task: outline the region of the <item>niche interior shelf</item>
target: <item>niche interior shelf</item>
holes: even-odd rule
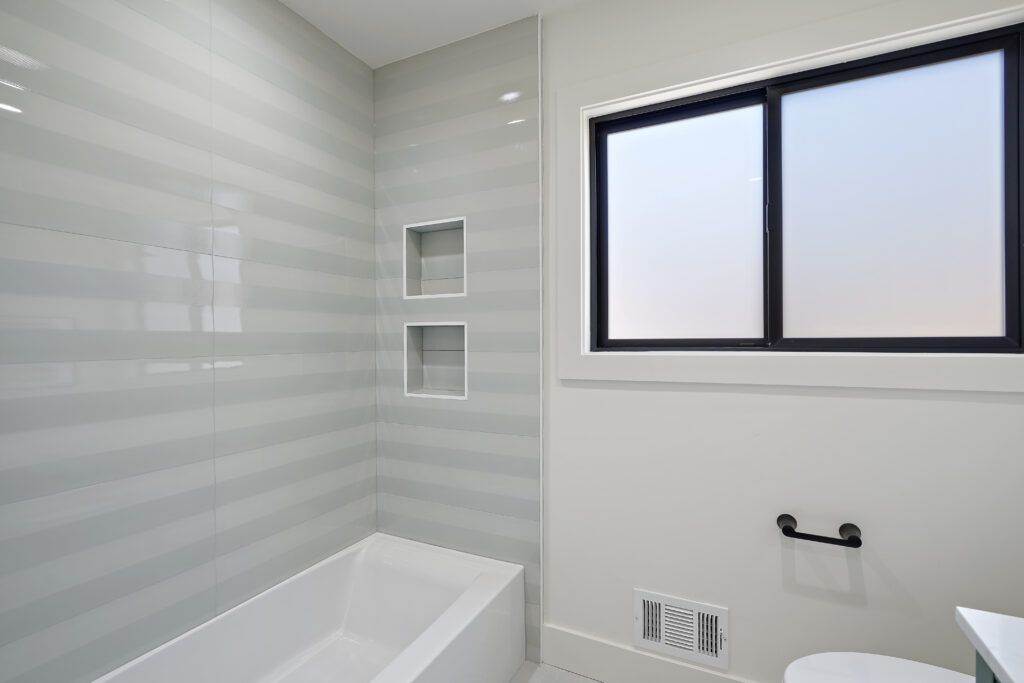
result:
[[[404,298],[417,299],[466,296],[466,220],[464,216],[420,223],[403,225],[403,264]]]
[[[405,395],[411,397],[454,399],[465,400],[467,396],[467,330],[465,322],[448,322],[426,323],[405,323],[405,360],[404,375]]]

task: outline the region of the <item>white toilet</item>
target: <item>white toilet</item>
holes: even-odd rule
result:
[[[827,652],[810,655],[794,661],[787,668],[784,674],[784,683],[966,683],[974,681],[974,677],[924,663],[881,655],[855,652]]]

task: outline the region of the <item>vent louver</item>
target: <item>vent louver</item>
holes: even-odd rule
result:
[[[670,656],[720,668],[727,668],[728,664],[728,609],[636,589],[634,593],[635,613],[635,644],[639,647]]]
[[[661,642],[661,603],[650,600],[643,600],[643,639],[656,642]]]
[[[688,609],[684,609],[671,605],[665,605],[665,635],[664,642],[669,645],[690,651],[694,650],[694,612]]]

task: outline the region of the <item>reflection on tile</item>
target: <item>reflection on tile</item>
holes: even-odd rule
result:
[[[13,363],[86,360],[106,358],[198,357],[212,353],[212,259],[210,255],[0,223],[0,239],[6,247],[0,262],[0,337],[3,341],[0,362]]]
[[[371,82],[370,70],[273,0],[131,0],[64,5],[13,0],[0,6],[0,80],[25,89],[5,87],[0,119],[0,431],[0,682],[88,681],[372,532],[376,525]]]

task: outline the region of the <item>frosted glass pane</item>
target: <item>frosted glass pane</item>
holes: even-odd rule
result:
[[[756,105],[608,135],[607,142],[609,337],[615,339],[722,338],[759,338],[763,336],[762,256],[763,230],[763,106]]]
[[[785,337],[1003,336],[1005,327],[1002,53],[994,52],[782,96],[783,262],[783,324]]]

